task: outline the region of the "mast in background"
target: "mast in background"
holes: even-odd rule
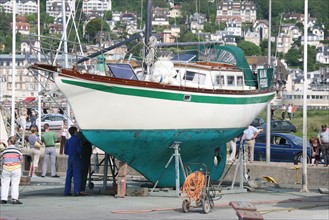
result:
[[[13,3],[12,8],[13,6],[12,31],[12,94],[11,113],[11,136],[15,136],[15,101],[16,97],[15,93],[16,75],[16,0],[13,1]]]
[[[149,51],[149,40],[151,36],[152,32],[152,0],[146,0],[146,15],[145,30],[144,37],[145,35],[144,42],[144,57],[146,57],[148,55]],[[144,72],[145,77],[148,73],[148,68],[145,60],[144,59],[143,65],[144,71]]]
[[[270,146],[271,128],[271,105],[270,101],[267,105],[267,109],[266,126],[266,163],[269,164],[270,162]],[[271,65],[271,34],[272,16],[272,0],[269,0],[269,19],[268,38],[268,59],[267,63],[268,65],[268,69]]]
[[[38,107],[38,123],[37,123],[39,126],[38,133],[40,138],[41,136],[41,129],[42,131],[41,124],[41,111],[42,113],[41,105],[41,101],[42,97],[41,92],[41,71],[38,71]],[[38,37],[37,36],[38,42],[38,61],[40,64],[41,60],[41,41],[40,37],[41,33],[40,28],[40,0],[38,0],[38,11],[37,18],[38,16],[38,21],[37,25],[38,25],[37,31]]]
[[[302,175],[302,187],[301,192],[308,192],[308,188],[307,169],[307,102],[307,62],[308,42],[308,38],[307,40],[308,34],[308,0],[305,0],[304,11],[304,61],[303,59],[304,67],[304,72],[303,93],[303,159],[302,166],[303,164]]]
[[[68,54],[67,37],[66,19],[66,11],[65,4],[65,0],[62,0],[62,28],[63,38],[64,60],[64,67],[67,68],[69,67],[68,62]],[[66,108],[66,114],[69,119],[71,118],[70,109],[69,101],[68,103],[67,101]],[[72,126],[70,124],[71,120],[67,120],[68,122],[68,127]],[[70,4],[69,2],[68,4]]]

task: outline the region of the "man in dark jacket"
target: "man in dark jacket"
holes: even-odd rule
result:
[[[69,128],[69,132],[71,136],[71,137],[65,144],[64,151],[65,155],[68,155],[68,164],[67,168],[65,186],[64,195],[68,196],[71,195],[71,184],[72,178],[73,176],[74,186],[74,196],[80,196],[80,161],[81,147],[81,143],[78,137],[77,136],[77,128],[73,126]]]
[[[80,140],[82,149],[81,150],[81,156],[80,163],[81,173],[80,192],[82,194],[87,194],[85,191],[88,173],[90,167],[91,161],[92,149],[92,145],[85,137],[82,132],[78,132],[78,136]]]

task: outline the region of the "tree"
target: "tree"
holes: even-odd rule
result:
[[[108,21],[112,20],[112,11],[106,11],[105,10],[104,15],[103,19],[105,20],[109,20]]]
[[[317,47],[313,46],[308,45],[307,56],[307,71],[314,71],[318,69],[319,69],[319,65],[316,62],[316,52],[317,54],[316,48]],[[300,54],[304,54],[304,45],[300,50]],[[303,69],[303,65],[301,63],[301,69]]]
[[[96,34],[97,32],[101,31],[105,32],[109,32],[110,31],[110,27],[109,26],[104,20],[97,18],[92,20],[86,25],[85,32],[86,30],[86,35],[88,35],[89,40],[95,40]]]
[[[242,40],[242,41],[239,42],[237,46],[241,48],[244,52],[246,56],[261,55],[261,48],[255,44],[254,43]]]
[[[290,48],[292,49],[289,49],[287,53],[286,53],[284,57],[286,62],[289,65],[287,66],[299,67],[301,63],[301,61],[300,61],[302,57],[301,58],[301,54],[299,50],[295,48]]]
[[[37,20],[37,14],[30,14],[32,15],[27,15],[26,18],[26,22],[30,24],[35,25]]]

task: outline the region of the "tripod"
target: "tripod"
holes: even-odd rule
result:
[[[244,156],[243,149],[242,141],[240,141],[239,154],[238,161],[236,165],[235,172],[231,187],[231,190],[233,190],[235,181],[239,167],[240,169],[240,188],[239,190],[243,191],[243,186],[244,180],[245,178],[247,182],[248,181],[248,177],[246,175],[246,165]],[[245,171],[244,169],[245,167]]]
[[[173,158],[174,156],[175,158],[175,174],[176,192],[176,196],[179,196],[180,194],[180,179],[179,164],[182,168],[185,179],[186,177],[186,175],[184,170],[182,161],[181,156],[179,153],[179,145],[182,143],[180,142],[175,142],[168,148],[173,149],[174,149],[174,153],[171,156],[166,165],[162,171],[159,177],[151,191],[152,194],[153,192],[161,178],[165,170],[166,170],[170,163]]]

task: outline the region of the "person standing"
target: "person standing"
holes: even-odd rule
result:
[[[245,160],[248,160],[251,164],[254,160],[254,151],[255,139],[259,133],[260,131],[260,130],[252,126],[248,126],[248,128],[244,130],[243,135],[241,139],[242,144],[244,140],[244,156]]]
[[[287,111],[289,120],[293,119],[292,118],[292,107],[289,103],[287,109]]]
[[[324,167],[328,167],[329,161],[329,131],[326,124],[322,124],[324,125],[321,125],[321,129],[318,134],[318,138],[322,153],[324,157],[325,163]]]
[[[295,116],[296,107],[295,107],[293,103],[291,104],[292,108],[292,118],[296,117]]]
[[[41,139],[45,146],[45,151],[43,161],[42,173],[41,177],[46,177],[48,162],[50,156],[51,162],[51,175],[53,178],[57,178],[59,177],[56,173],[56,148],[55,146],[56,136],[54,132],[50,131],[49,124],[47,123],[44,124],[44,129],[45,131],[42,136]]]
[[[81,150],[80,165],[81,173],[80,192],[82,194],[88,194],[85,192],[86,186],[88,173],[90,169],[91,161],[92,149],[92,145],[85,137],[82,132],[78,132],[78,138],[80,139],[81,145]]]
[[[271,120],[274,120],[275,110],[275,108],[272,104],[271,109]]]
[[[63,155],[63,152],[65,144],[67,139],[68,133],[68,123],[66,118],[65,120],[64,118],[63,123],[61,127],[61,135],[60,150],[60,155]]]
[[[24,109],[22,109],[21,114],[19,119],[20,125],[21,130],[22,128],[22,146],[25,147],[25,135],[27,120],[27,111],[24,107]]]
[[[8,140],[8,146],[1,152],[0,157],[2,158],[2,162],[3,168],[1,178],[1,204],[7,204],[8,200],[9,188],[11,192],[12,205],[19,204],[23,203],[18,200],[19,196],[19,186],[21,175],[22,175],[21,164],[23,160],[23,156],[20,150],[15,146],[16,140],[15,136],[11,136]]]
[[[80,174],[81,170],[80,169],[80,163],[81,147],[81,143],[77,135],[77,131],[78,131],[76,127],[73,126],[69,128],[69,132],[71,136],[67,141],[64,147],[64,151],[65,155],[68,155],[68,161],[67,168],[65,185],[64,194],[66,196],[72,195],[71,190],[71,185],[72,179],[73,177],[74,187],[74,196],[77,196],[84,195],[80,193],[80,181],[81,183]]]
[[[34,125],[36,125],[37,117],[36,111],[33,109],[31,112],[31,127]]]
[[[36,147],[38,142],[40,144],[41,144],[41,140],[40,139],[37,135],[36,133],[37,131],[37,127],[36,125],[32,125],[31,129],[31,133],[28,137],[28,138],[30,149],[31,156],[32,160],[30,165],[29,176],[34,177],[36,177],[36,172],[38,168],[38,165],[40,157],[41,151],[40,153],[40,148]]]
[[[285,120],[286,116],[286,110],[287,110],[285,105],[283,104],[281,108],[281,114],[282,120]]]

